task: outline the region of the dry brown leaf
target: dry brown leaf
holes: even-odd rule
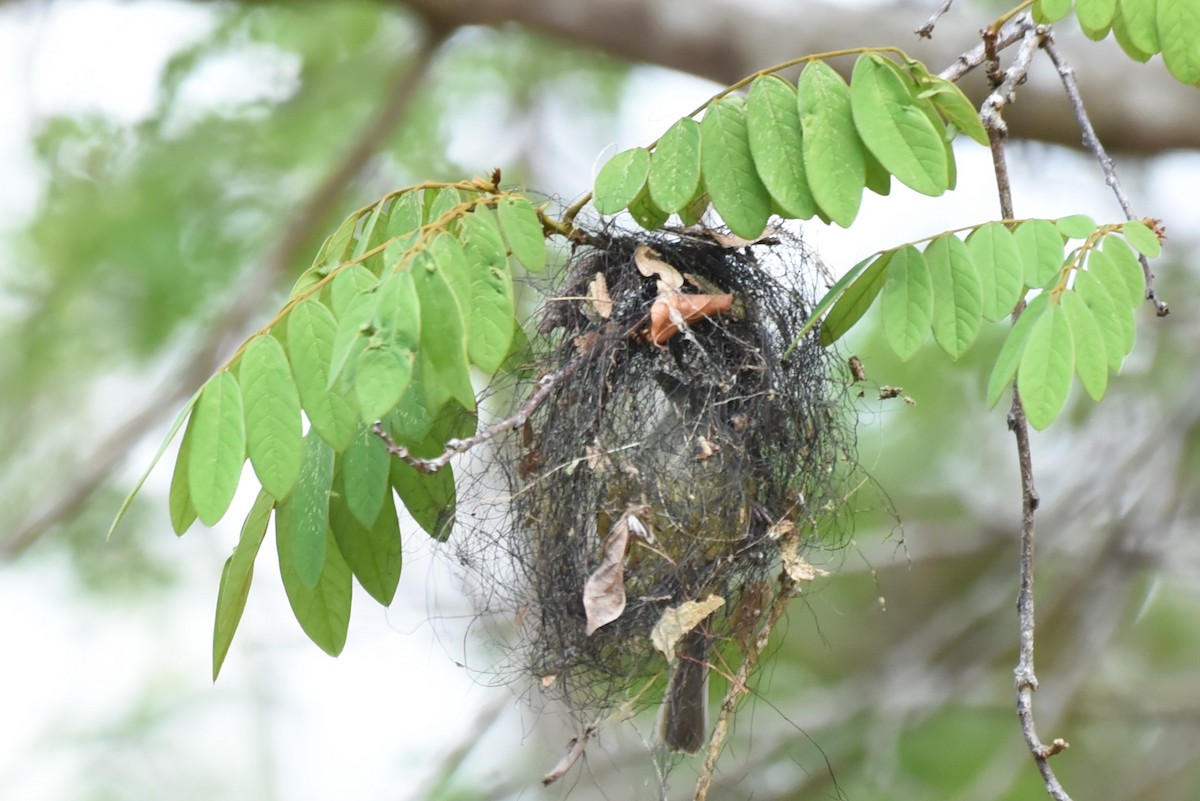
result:
[[[612,301],[608,291],[607,283],[604,274],[597,272],[594,278],[588,285],[588,291],[587,298],[590,303],[590,309],[601,319],[608,320],[612,311]]]
[[[856,354],[849,358],[848,363],[854,381],[859,382],[867,380],[867,374],[861,360]]]
[[[781,560],[785,571],[792,580],[798,582],[809,582],[820,576],[828,576],[829,572],[816,567],[807,562],[797,548],[785,548],[781,549]]]
[[[633,536],[646,536],[646,529],[635,512],[642,507],[631,507],[618,520],[611,530],[604,544],[604,556],[600,565],[586,580],[583,590],[583,600],[586,616],[586,634],[589,636],[602,626],[619,618],[625,610],[626,602],[624,579],[624,561]]]
[[[612,462],[607,452],[592,445],[585,445],[585,461],[589,469],[595,472],[607,472],[611,471],[613,467]]]
[[[733,249],[752,245],[769,240],[773,240],[786,235],[786,231],[780,228],[772,227],[767,227],[760,236],[754,239],[746,239],[732,234],[714,230],[708,230],[707,234],[718,244],[727,249]]]
[[[577,353],[584,355],[588,354],[597,343],[603,338],[603,334],[599,331],[594,330],[573,338],[572,343],[576,349]]]
[[[688,324],[726,312],[733,304],[734,298],[733,294],[709,295],[700,295],[672,292],[665,295],[660,295],[651,306],[649,338],[653,344],[663,345],[679,332],[683,324]]]
[[[725,599],[712,593],[702,601],[685,601],[677,606],[666,609],[652,630],[651,639],[654,646],[670,661],[675,660],[675,647],[679,639],[702,622],[725,603]]]
[[[634,256],[635,264],[640,273],[647,278],[657,277],[659,282],[659,293],[663,293],[666,289],[675,290],[682,288],[684,281],[682,274],[674,267],[662,260],[660,254],[648,245],[640,244],[635,248]]]
[[[795,525],[792,520],[785,518],[771,525],[767,533],[769,538],[776,540],[786,537],[790,540],[794,540]]]

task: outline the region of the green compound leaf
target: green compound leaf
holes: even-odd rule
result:
[[[356,259],[360,257],[370,248],[381,243],[385,237],[383,236],[386,226],[388,213],[387,208],[388,200],[381,200],[374,207],[370,215],[363,224],[351,253],[351,259]]]
[[[343,317],[351,303],[355,301],[358,296],[369,291],[378,284],[379,278],[362,264],[353,264],[341,269],[331,283],[329,291],[330,301],[330,307],[336,318],[340,321]]]
[[[975,107],[956,84],[931,74],[921,62],[909,58],[903,66],[919,86],[918,98],[928,98],[947,121],[979,144],[989,146],[989,140]]]
[[[984,319],[995,322],[1010,314],[1021,296],[1024,282],[1024,269],[1019,248],[1015,238],[1006,226],[1000,223],[988,223],[973,231],[966,240],[967,248],[979,272],[981,283]]]
[[[239,542],[224,564],[218,592],[213,635],[213,681],[216,681],[243,613],[252,581],[254,563],[265,535],[275,501],[264,489],[260,491],[242,527]]]
[[[1130,221],[1123,225],[1122,232],[1129,244],[1140,253],[1150,258],[1157,258],[1161,252],[1161,244],[1152,230],[1144,223],[1140,221]]]
[[[372,426],[363,425],[354,440],[341,457],[340,476],[342,487],[338,500],[365,528],[373,525],[379,514],[389,489],[389,466],[390,456],[382,439],[374,433]]]
[[[1083,299],[1092,312],[1104,341],[1108,369],[1115,374],[1119,371],[1125,357],[1132,349],[1135,340],[1136,328],[1132,313],[1124,303],[1118,303],[1098,279],[1089,272],[1076,273],[1073,291]]]
[[[1200,85],[1200,5],[1194,0],[1157,0],[1156,24],[1163,60],[1169,71],[1180,81],[1189,85]]]
[[[1014,233],[1024,268],[1024,285],[1031,288],[1043,287],[1058,275],[1064,264],[1063,239],[1053,223],[1045,220],[1027,220],[1019,225]]]
[[[1112,260],[1125,285],[1131,307],[1137,307],[1145,298],[1146,285],[1144,272],[1138,258],[1125,242],[1114,236],[1107,236],[1103,241],[1102,248],[1103,254]]]
[[[1104,339],[1094,316],[1084,300],[1075,293],[1068,291],[1060,295],[1060,302],[1072,334],[1076,372],[1084,389],[1093,400],[1099,402],[1103,397],[1107,388],[1108,362]]]
[[[820,341],[823,346],[828,346],[845,334],[863,315],[883,288],[887,276],[886,269],[895,252],[886,251],[876,257],[870,258],[859,263],[834,285],[814,310],[811,318],[816,319],[827,305],[832,305],[821,325]]]
[[[653,202],[648,189],[644,189],[642,193],[629,205],[628,211],[635,221],[645,230],[652,231],[660,229],[670,216],[667,212],[661,209]]]
[[[386,342],[370,345],[358,356],[355,366],[354,389],[363,422],[371,423],[382,418],[396,406],[410,384],[416,359],[413,350],[397,343]]]
[[[191,437],[187,471],[191,501],[199,519],[207,526],[212,526],[221,519],[232,500],[238,486],[245,457],[246,436],[241,393],[236,378],[226,370],[213,376],[202,389],[185,436]]]
[[[734,234],[753,241],[761,234],[771,213],[771,197],[759,176],[751,153],[744,101],[734,97],[726,97],[709,106],[701,123],[701,160],[705,185],[713,206]]]
[[[117,527],[125,516],[148,477],[166,451],[170,444],[193,410],[201,390],[197,390],[178,413],[176,417],[154,456],[132,489],[123,500],[112,522],[106,535],[106,539],[111,537]],[[183,481],[183,495],[187,494],[185,473]],[[182,534],[178,526],[175,526],[176,534]],[[191,519],[183,527],[184,531],[190,525]],[[173,527],[176,519],[172,510]],[[180,469],[177,464],[176,473]]]
[[[462,202],[462,195],[456,187],[445,187],[439,190],[426,190],[424,198],[426,206],[426,211],[424,219],[424,223],[431,224],[452,213]],[[454,230],[455,225],[449,225],[449,229]]]
[[[1118,16],[1132,46],[1138,51],[1147,54],[1147,58],[1161,50],[1157,22],[1157,0],[1120,0]],[[1114,23],[1114,31],[1119,27]]]
[[[1075,12],[1081,28],[1090,39],[1098,41],[1106,36],[1112,24],[1116,12],[1117,0],[1075,0]]]
[[[681,118],[673,124],[659,140],[650,159],[648,185],[651,198],[657,207],[668,213],[676,213],[685,208],[693,197],[700,183],[701,171],[701,160],[700,156],[701,136],[699,124],[689,118]]]
[[[458,302],[451,288],[433,258],[428,254],[420,254],[414,264],[412,272],[420,307],[421,340],[417,355],[424,393],[424,407],[435,414],[451,397],[467,408],[474,409],[474,393],[469,374],[465,326]]]
[[[1084,240],[1093,234],[1097,228],[1095,221],[1088,215],[1079,214],[1061,218],[1055,222],[1055,226],[1062,235],[1068,238]]]
[[[316,299],[306,299],[293,308],[287,319],[287,349],[302,407],[314,429],[337,451],[343,450],[352,439],[359,423],[358,412],[342,392],[330,390],[330,369],[332,352],[338,326],[331,312]]]
[[[399,459],[392,459],[390,467],[390,478],[392,486],[412,517],[429,536],[439,541],[444,541],[448,538],[454,524],[456,500],[455,482],[451,467],[447,466],[432,474],[422,473]]]
[[[821,210],[834,222],[847,228],[858,214],[865,182],[864,147],[856,131],[850,100],[850,89],[843,79],[828,65],[820,61],[813,61],[805,68],[798,83],[798,102],[803,134],[803,159],[813,196]]]
[[[402,566],[401,537],[394,500],[384,472],[386,493],[375,519],[370,525],[365,525],[351,513],[339,495],[335,495],[331,503],[331,526],[339,550],[362,587],[377,601],[385,606],[392,602],[400,578]]]
[[[886,59],[876,54],[866,54],[859,57],[854,68],[850,88],[850,98],[854,123],[864,144],[886,169],[915,191],[932,196],[943,194],[950,184],[943,127],[934,125],[924,111],[917,106],[913,93],[902,74]]]
[[[1075,367],[1074,347],[1070,327],[1062,307],[1052,301],[1029,332],[1018,370],[1017,378],[1022,404],[1029,422],[1036,430],[1044,430],[1057,418],[1067,399]]]
[[[923,343],[930,329],[934,300],[930,274],[923,256],[915,247],[908,246],[895,252],[891,258],[881,296],[881,306],[884,332],[890,346],[903,361],[911,358]]]
[[[1134,300],[1130,298],[1129,286],[1117,263],[1108,254],[1097,249],[1093,249],[1088,255],[1087,264],[1087,271],[1100,281],[1111,297],[1123,308],[1133,308],[1141,299]]]
[[[892,176],[887,170],[869,150],[864,148],[865,188],[876,194],[883,196],[890,196]]]
[[[1014,379],[1031,329],[1048,307],[1048,294],[1042,293],[1033,299],[1018,318],[1002,347],[989,378],[986,395],[988,408],[994,407],[1005,390]]]
[[[299,474],[303,447],[300,400],[284,349],[275,338],[268,335],[261,335],[254,338],[243,354],[239,373],[244,406],[248,456],[264,489],[275,499],[286,498]]]
[[[651,159],[649,151],[641,146],[616,153],[601,169],[596,178],[593,191],[593,202],[597,211],[602,214],[615,214],[626,208],[643,191],[650,173]]]
[[[332,390],[346,374],[350,373],[349,378],[353,379],[353,371],[347,371],[347,367],[355,364],[367,346],[368,338],[376,332],[373,318],[378,307],[378,293],[369,291],[356,297],[351,300],[338,320],[330,355],[330,367],[326,384],[327,391]]]
[[[925,250],[925,259],[929,267],[934,296],[932,327],[934,339],[947,354],[956,360],[974,341],[982,324],[982,287],[978,271],[965,244],[953,235],[944,235],[932,241]]]
[[[182,536],[196,520],[196,512],[191,501],[188,474],[188,462],[190,458],[190,439],[185,431],[177,456],[169,492],[169,512],[172,528],[176,535]]]
[[[1112,32],[1119,45],[1129,57],[1140,63],[1146,63],[1157,51],[1157,31],[1155,27],[1154,31],[1155,51],[1148,51],[1140,49],[1133,39],[1128,22],[1123,9],[1118,5],[1118,12],[1114,17],[1112,23]],[[1144,6],[1152,6],[1149,10],[1152,25],[1154,15],[1153,0],[1149,3],[1138,3]]]
[[[498,229],[490,216],[477,212],[464,219],[465,249],[470,266],[467,307],[471,310],[468,321],[468,357],[471,362],[487,373],[495,373],[508,354],[516,326],[513,282]]]
[[[387,239],[399,237],[413,232],[420,228],[422,221],[421,194],[416,191],[407,191],[395,198],[391,207],[385,231]]]
[[[1057,22],[1066,16],[1070,9],[1071,4],[1071,0],[1039,0],[1034,5],[1034,10],[1035,18],[1039,17],[1046,22]]]
[[[345,219],[334,232],[324,241],[315,258],[311,269],[316,268],[319,275],[324,276],[335,266],[345,260],[349,254],[355,231],[357,229],[360,216],[359,212],[354,212]]]
[[[326,558],[324,568],[315,586],[307,586],[296,571],[291,538],[285,534],[290,524],[285,504],[276,511],[276,540],[279,561],[284,588],[295,617],[308,637],[325,652],[336,657],[344,648],[351,609],[352,587],[352,573],[330,532],[324,532]]]
[[[809,219],[817,213],[817,206],[809,187],[803,159],[802,132],[796,90],[788,83],[774,75],[762,77],[754,82],[749,91],[746,112],[750,150],[758,174],[773,199],[785,216],[796,219]]]
[[[328,444],[311,430],[305,439],[304,458],[300,475],[289,499],[277,503],[277,538],[288,541],[288,552],[292,560],[291,567],[305,588],[316,587],[327,559],[326,535],[329,524],[329,505],[334,470],[335,454]]]
[[[535,273],[539,272],[544,268],[546,260],[546,250],[543,229],[535,209],[526,198],[507,196],[500,199],[497,204],[497,213],[500,229],[513,256],[529,271]]]

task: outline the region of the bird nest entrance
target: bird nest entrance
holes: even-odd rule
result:
[[[778,239],[734,247],[704,237],[599,235],[574,255],[554,296],[544,307],[539,328],[552,344],[536,367],[552,377],[547,396],[523,427],[508,479],[512,499],[500,547],[512,565],[507,607],[520,611],[519,669],[550,697],[562,700],[586,726],[614,708],[640,708],[668,698],[661,737],[674,750],[696,751],[704,738],[705,679],[711,668],[730,675],[744,661],[778,595],[791,592],[808,567],[800,552],[815,541],[837,542],[845,467],[852,464],[853,434],[830,353],[817,342],[818,328],[798,337],[814,304],[815,263],[799,241],[781,233]]]

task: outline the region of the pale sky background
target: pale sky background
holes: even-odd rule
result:
[[[166,525],[165,490],[171,472],[166,458],[139,503],[160,505],[161,531],[153,545],[187,567],[185,582],[157,598],[103,601],[74,587],[67,562],[39,556],[0,567],[0,797],[25,801],[58,801],[75,797],[79,778],[107,759],[85,743],[100,732],[114,753],[148,746],[122,740],[122,727],[142,716],[163,715],[150,749],[113,769],[136,767],[169,799],[185,786],[241,787],[245,799],[404,799],[443,755],[468,736],[479,711],[496,702],[511,708],[470,762],[476,775],[498,775],[531,726],[509,690],[482,686],[457,667],[469,605],[447,584],[428,547],[410,537],[401,589],[391,610],[382,610],[363,594],[356,596],[347,647],[336,661],[312,646],[292,620],[270,553],[262,559],[243,621],[218,684],[210,683],[211,626],[220,569],[252,497],[241,497],[217,531],[197,527],[178,541]],[[93,110],[134,123],[152,110],[160,71],[170,53],[210,31],[210,12],[181,2],[95,2],[0,5],[0,235],[19,228],[35,208],[44,178],[32,160],[30,138],[39,119],[49,115]],[[959,193],[933,200],[897,187],[889,199],[869,195],[853,232],[808,225],[805,235],[835,271],[842,271],[873,251],[895,244],[898,230],[910,239],[997,216],[987,151],[968,142],[959,148]],[[1119,210],[1090,160],[1079,154],[1029,145],[1012,161],[1018,216],[1048,216],[1085,212],[1105,221],[1119,219]],[[714,91],[706,82],[646,67],[635,72],[621,107],[621,122],[611,144],[619,148],[651,140]],[[248,96],[285,96],[295,82],[295,66],[274,52],[214,64],[184,92],[197,107]],[[1181,156],[1162,159],[1147,173],[1126,172],[1127,186],[1139,210],[1167,215],[1171,209],[1192,207],[1200,159]],[[530,797],[538,794],[537,777],[557,758],[539,748],[516,764],[529,766]],[[158,444],[156,434],[144,442],[125,469],[130,485]],[[454,148],[490,163],[488,142],[456,140]],[[575,166],[583,175],[602,160],[600,153],[578,153]],[[1178,220],[1171,237],[1194,243],[1193,221]],[[256,704],[268,706],[268,736],[257,728]],[[429,576],[442,577],[435,594]]]

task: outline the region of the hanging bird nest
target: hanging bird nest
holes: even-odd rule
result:
[[[548,393],[512,444],[508,516],[494,543],[510,563],[503,586],[488,589],[489,604],[515,611],[519,629],[515,667],[551,698],[562,700],[584,726],[619,706],[638,708],[656,703],[680,638],[700,632],[715,647],[704,652],[715,669],[735,664],[754,640],[764,611],[808,569],[801,552],[818,542],[837,544],[847,467],[852,467],[853,434],[831,353],[818,345],[818,327],[797,339],[814,303],[815,263],[800,241],[780,232],[773,240],[733,246],[709,235],[598,235],[576,252],[540,317],[540,331],[552,346],[535,363],[537,374],[553,376]],[[460,556],[482,574],[502,575],[475,539]]]

